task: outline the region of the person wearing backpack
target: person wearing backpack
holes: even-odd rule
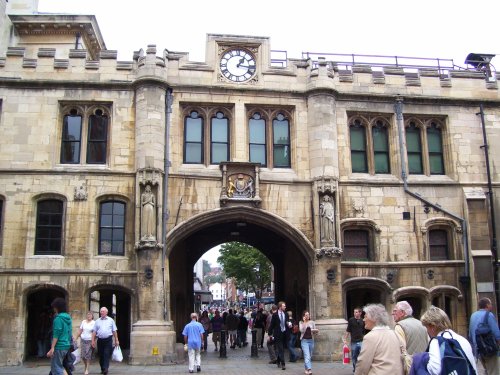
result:
[[[422,316],[420,320],[425,327],[431,339],[428,348],[429,356],[429,360],[427,364],[427,372],[431,375],[446,375],[450,374],[465,375],[472,375],[477,374],[477,369],[471,345],[468,340],[451,329],[452,325],[446,313],[441,309],[432,305]]]
[[[471,315],[469,327],[469,338],[472,345],[475,356],[480,359],[482,364],[486,371],[487,375],[496,375],[500,373],[500,359],[498,351],[498,347],[500,346],[500,331],[495,317],[492,312],[492,301],[488,298],[481,298],[478,303],[478,310]],[[483,345],[478,345],[477,338],[479,333],[490,334],[489,341],[490,348],[487,348]],[[494,349],[495,339],[497,344],[497,350],[495,354]]]

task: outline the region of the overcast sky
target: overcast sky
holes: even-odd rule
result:
[[[287,50],[288,57],[301,58],[301,52],[345,53],[454,59],[455,64],[463,66],[468,52],[500,54],[498,39],[499,34],[500,0],[464,1],[453,0],[422,0],[416,1],[394,0],[318,0],[314,1],[268,0],[182,0],[178,1],[146,0],[137,1],[127,0],[39,0],[39,12],[90,14],[96,15],[107,49],[118,50],[118,60],[132,60],[133,50],[146,49],[148,44],[156,44],[159,52],[165,49],[172,51],[188,52],[192,61],[205,61],[205,42],[207,33],[265,36],[271,38],[271,50]],[[493,62],[500,66],[498,56]]]

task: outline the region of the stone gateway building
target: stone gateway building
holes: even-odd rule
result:
[[[180,332],[194,306],[192,272],[194,263],[213,246],[230,241],[242,241],[257,248],[273,262],[277,300],[285,300],[297,317],[307,307],[322,331],[315,350],[316,359],[331,360],[341,356],[341,337],[353,308],[378,301],[390,309],[397,300],[409,300],[417,317],[432,303],[447,311],[455,329],[464,334],[478,297],[488,296],[498,303],[498,261],[494,212],[499,211],[500,125],[500,100],[497,75],[489,61],[490,55],[471,55],[469,69],[459,68],[449,60],[385,58],[371,63],[367,56],[305,54],[300,58],[276,57],[268,37],[207,34],[205,62],[190,61],[187,53],[159,49],[152,44],[134,54],[132,61],[116,61],[117,52],[107,49],[94,16],[37,14],[35,1],[0,1],[0,365],[16,365],[35,355],[44,341],[50,303],[56,296],[67,299],[76,329],[86,312],[104,305],[116,316],[121,346],[130,352],[130,364],[165,363],[175,359]]]

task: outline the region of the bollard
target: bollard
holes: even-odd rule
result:
[[[226,347],[226,331],[222,330],[221,333],[221,340],[220,344],[219,357],[222,358],[227,358]]]
[[[251,331],[252,335],[251,352],[251,357],[258,357],[258,349],[256,339],[256,335],[257,333],[255,329],[254,329]]]

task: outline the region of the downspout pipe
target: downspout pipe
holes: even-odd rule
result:
[[[483,137],[483,146],[480,147],[484,149],[486,166],[487,178],[488,193],[490,213],[490,218],[492,230],[491,248],[494,261],[493,269],[494,275],[494,288],[496,297],[497,313],[497,318],[500,318],[500,310],[499,306],[500,302],[500,296],[498,274],[498,268],[499,264],[497,243],[496,228],[494,205],[494,201],[491,175],[489,157],[489,146],[486,131],[484,109],[483,104],[480,104],[480,112],[476,114],[480,115]]]
[[[464,251],[465,265],[464,276],[460,276],[460,281],[464,288],[465,294],[466,317],[470,315],[468,296],[470,287],[470,267],[469,254],[468,239],[467,222],[464,218],[460,217],[445,209],[439,204],[431,202],[416,192],[411,191],[408,186],[407,177],[407,172],[405,163],[404,144],[404,138],[403,133],[404,129],[403,118],[403,98],[398,97],[394,107],[396,115],[398,130],[400,154],[401,166],[401,175],[405,193],[423,202],[424,204],[453,218],[461,223],[462,233],[462,242]]]
[[[173,96],[173,91],[171,87],[166,90],[165,103],[165,120],[164,153],[164,166],[163,187],[162,210],[162,268],[163,302],[163,319],[167,321],[167,310],[166,287],[165,283],[166,275],[165,271],[166,255],[167,246],[166,242],[167,232],[167,226],[169,217],[168,202],[168,182],[170,162],[169,155],[169,145],[170,131]]]

